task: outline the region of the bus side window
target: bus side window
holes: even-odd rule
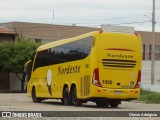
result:
[[[36,57],[33,69],[33,71],[40,67],[42,67],[52,65],[59,64],[63,63],[68,62],[79,60],[86,58],[90,53],[94,37],[92,36],[90,36],[88,37],[71,42],[64,44],[51,48],[46,49],[41,51],[38,51]]]

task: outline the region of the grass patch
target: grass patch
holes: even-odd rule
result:
[[[149,91],[151,90],[145,90],[141,88],[141,94],[139,99],[137,100],[142,101],[144,101],[146,103],[153,103],[160,104],[160,93]]]

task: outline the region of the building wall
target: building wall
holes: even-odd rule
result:
[[[4,41],[13,42],[15,39],[14,35],[10,34],[0,34],[0,41]]]
[[[20,91],[21,89],[21,82],[17,77],[15,74],[16,73],[12,73],[5,72],[1,73],[0,74],[0,91]]]
[[[9,77],[10,74],[6,72],[2,72],[4,73],[0,73],[0,90],[9,90],[10,86],[9,87],[10,81],[10,75]]]
[[[88,32],[94,31],[101,30],[100,28],[87,27],[77,26],[57,25],[53,24],[46,24],[36,23],[18,22],[12,22],[8,23],[1,23],[0,25],[5,28],[13,30],[21,36],[26,37],[24,38],[39,39],[51,41],[55,40],[64,39],[77,36],[83,34],[87,33]]]
[[[149,45],[143,44],[143,60],[151,60],[152,56],[152,45],[148,44]],[[160,45],[155,45],[155,60],[160,60]]]
[[[143,84],[150,84],[151,82],[151,61],[143,61],[142,66],[142,81],[141,79],[142,83]],[[155,84],[160,84],[160,61],[155,61]]]
[[[16,73],[10,73],[10,85],[9,83],[10,89],[8,90],[15,91],[20,91],[21,89],[21,82],[17,77],[15,74]]]
[[[136,31],[139,35],[140,33],[140,35],[142,39],[142,43],[146,45],[152,45],[152,32],[144,31]],[[155,45],[160,45],[160,32],[155,32]]]

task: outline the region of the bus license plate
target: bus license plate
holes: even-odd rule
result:
[[[122,91],[116,91],[113,93],[118,94],[122,94]]]

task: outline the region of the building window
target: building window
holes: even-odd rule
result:
[[[151,60],[152,54],[152,45],[149,45],[149,60]]]
[[[37,43],[41,43],[42,40],[41,39],[37,39],[36,37],[35,42]]]
[[[145,54],[146,52],[145,47],[145,43],[143,46],[143,60],[145,60]]]
[[[160,45],[155,45],[155,60],[160,60]]]

